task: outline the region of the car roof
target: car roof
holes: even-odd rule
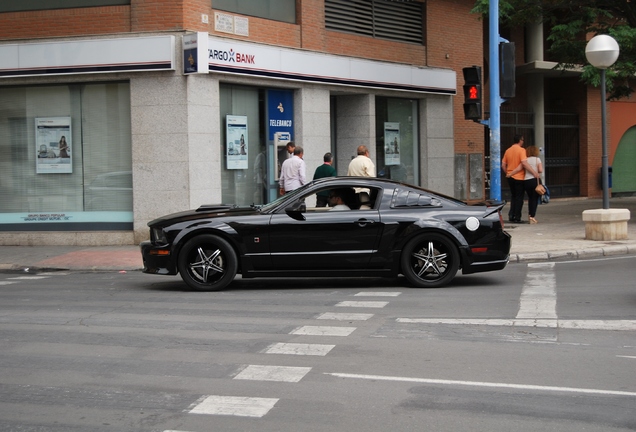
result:
[[[371,177],[340,176],[317,179],[308,184],[320,185],[332,183],[339,184],[346,182],[348,186],[355,187],[369,187],[392,188],[400,186],[404,188],[408,188],[427,194],[442,198],[457,203],[464,203],[464,202],[456,198],[415,185],[395,180],[382,178]]]

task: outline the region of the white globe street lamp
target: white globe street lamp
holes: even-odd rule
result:
[[[609,209],[609,186],[608,163],[607,141],[606,130],[606,77],[605,70],[614,64],[618,57],[619,53],[619,46],[615,39],[608,35],[597,35],[587,43],[585,51],[586,57],[591,65],[601,70],[601,94],[602,122],[602,178],[603,200],[603,209]]]

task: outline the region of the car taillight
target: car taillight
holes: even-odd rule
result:
[[[498,214],[500,222],[502,229],[504,228],[504,221],[501,211],[498,211]]]

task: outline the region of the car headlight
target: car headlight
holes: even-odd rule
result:
[[[154,227],[152,228],[151,229],[151,238],[155,244],[165,245],[168,243],[167,238],[162,228],[158,227]]]

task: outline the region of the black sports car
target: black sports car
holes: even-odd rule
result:
[[[414,186],[378,178],[336,177],[314,181],[268,204],[243,207],[232,205],[205,205],[193,210],[168,215],[149,222],[151,240],[140,243],[145,274],[180,275],[192,289],[210,291],[224,289],[239,272],[243,278],[266,277],[340,277],[361,276],[394,277],[401,274],[415,287],[437,287],[449,284],[460,268],[464,274],[504,269],[508,262],[511,243],[510,235],[504,231],[501,210],[503,203],[473,205]],[[330,207],[315,207],[318,192],[329,195]]]

